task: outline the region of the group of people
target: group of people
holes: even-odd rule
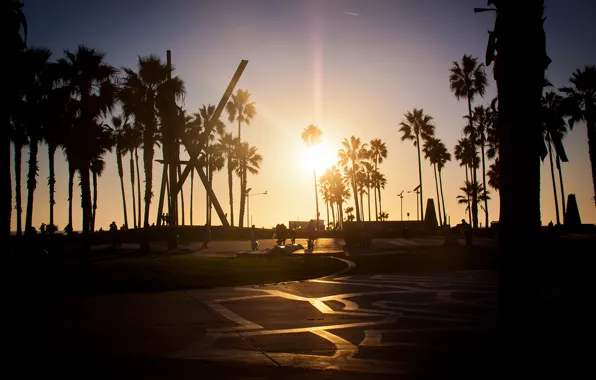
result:
[[[283,223],[281,224],[277,224],[275,228],[274,234],[274,238],[276,238],[277,244],[278,245],[285,245],[288,238],[288,228]],[[289,236],[292,244],[295,244],[295,234],[293,229],[289,229]]]

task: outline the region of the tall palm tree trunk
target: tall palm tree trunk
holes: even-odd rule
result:
[[[209,199],[209,193],[210,192],[206,191],[205,196],[205,207],[206,205],[205,212],[205,218],[206,224],[209,224],[209,211],[210,213],[209,204],[210,206]],[[206,174],[208,182],[209,184],[209,174],[210,170],[209,165],[210,158],[208,152],[206,155]],[[209,145],[209,141],[207,141],[207,147],[206,145],[207,149]]]
[[[69,159],[68,166],[69,176],[68,187],[69,191],[68,204],[68,225],[69,225],[72,230],[73,228],[73,208],[72,206],[73,202],[73,198],[74,178],[76,169],[75,168],[74,163],[72,163]]]
[[[314,179],[315,194],[316,212],[316,228],[318,231],[319,227],[319,212],[318,195],[317,180],[316,171],[316,167],[313,171]]]
[[[330,202],[326,201],[326,223],[327,221],[326,226],[328,227],[330,221],[329,218],[329,203]]]
[[[246,165],[243,165],[242,171],[240,173],[240,211],[238,219],[238,227],[243,227],[244,225],[244,209],[246,206]]]
[[[124,226],[125,224],[126,229],[128,229],[127,207],[126,202],[123,175],[123,170],[122,155],[120,151],[116,151],[117,159],[117,164],[119,177],[120,181],[122,198],[123,208]]]
[[[483,174],[483,182],[484,192],[486,193],[487,190],[486,179],[485,154],[485,145],[484,136],[482,136],[481,143],[482,166]],[[484,199],[485,209],[485,228],[489,228],[489,216],[488,199],[485,195]]]
[[[234,225],[234,214],[233,195],[233,176],[232,169],[231,165],[232,161],[230,157],[228,157],[228,179],[229,193],[230,215],[230,221],[232,228]]]
[[[55,167],[54,163],[55,159],[55,153],[57,148],[55,144],[51,143],[48,146],[48,156],[49,174],[48,178],[49,194],[49,225],[54,227],[54,216],[55,194],[55,185],[56,181],[55,176]]]
[[[368,212],[368,220],[371,221],[371,210],[370,193],[371,187],[369,186],[367,186],[367,194]]]
[[[478,228],[478,195],[476,191],[472,192],[472,220],[474,228]],[[467,97],[469,116],[470,129],[473,130],[472,121],[472,108],[471,99],[469,95]],[[475,133],[472,133],[470,137],[472,149],[473,149],[473,161],[474,161],[476,156],[475,143],[476,139],[475,137]],[[476,187],[477,184],[477,171],[476,166],[473,162],[471,169],[472,173],[473,182]]]
[[[446,209],[445,205],[443,189],[442,180],[442,173],[440,167],[438,170],[439,177],[439,181],[441,196],[441,201],[443,209],[443,224],[447,225],[447,220]]]
[[[184,199],[183,186],[180,187],[181,208],[181,224],[184,225],[185,225],[185,208]],[[181,176],[181,170],[180,165],[177,165],[178,177],[179,179]]]
[[[144,143],[143,155],[144,161],[145,180],[144,211],[144,222],[142,227],[147,228],[149,227],[149,218],[150,206],[152,195],[152,184],[153,180],[152,171],[152,167],[154,154],[153,147],[153,142],[151,137],[146,137]],[[148,242],[149,241],[145,242],[145,247],[148,248]]]
[[[416,134],[417,148],[418,157],[419,175],[419,183],[420,189],[419,187],[420,192],[419,196],[420,208],[420,220],[424,220],[423,201],[423,190],[422,181],[421,160],[421,156],[420,147],[419,134]],[[382,208],[380,211],[383,212]]]
[[[88,237],[91,225],[91,192],[90,175],[89,162],[84,162],[79,169],[81,190],[81,204],[83,217],[82,228],[82,232],[84,247],[85,249],[89,248],[89,243]]]
[[[8,158],[7,166],[6,167],[8,172],[7,181],[9,186],[8,187],[9,208],[8,209],[8,236],[10,237],[12,226],[12,174],[10,170],[11,146],[11,142],[5,127],[4,139],[6,139],[6,143],[8,143],[8,146],[6,150],[8,154],[7,158]]]
[[[468,221],[471,226],[472,224],[471,203],[471,200],[468,192],[467,197],[467,209],[466,211],[468,215]],[[470,182],[469,181],[469,170],[471,170],[471,166],[467,165],[465,165],[466,183]]]
[[[381,189],[380,184],[378,187],[379,204],[379,214],[383,212],[382,206]]]
[[[559,177],[559,179],[561,191],[562,209],[563,213],[563,224],[565,224],[566,207],[565,200],[565,196],[563,180],[562,170],[560,158],[558,154],[556,154],[556,161]]]
[[[190,224],[192,227],[193,223],[193,210],[194,186],[194,170],[191,170],[190,179]]]
[[[330,207],[333,220],[333,224],[335,230],[336,227],[336,221],[335,210],[335,206],[333,201],[330,201]]]
[[[596,143],[596,110],[591,108],[591,105],[587,104],[586,107],[587,115],[586,120],[588,141],[588,145],[592,176],[594,193],[594,202],[596,206],[596,146],[593,145]]]
[[[131,189],[132,199],[133,219],[133,223],[135,230],[138,226],[137,221],[136,210],[135,189],[135,173],[134,169],[135,165],[133,151],[132,149],[130,152],[130,171]],[[140,213],[140,209],[139,207],[139,211]]]
[[[14,159],[15,181],[15,198],[16,220],[16,230],[17,236],[22,236],[22,213],[21,190],[21,174],[22,148],[22,144],[15,142],[14,147]]]
[[[90,231],[93,232],[95,231],[95,222],[96,218],[97,202],[98,195],[97,190],[97,173],[93,170],[92,172],[93,200],[92,209],[91,224]]]
[[[361,216],[363,221],[364,219],[364,213],[363,200],[364,192],[360,192],[359,194],[360,202],[360,210],[362,211],[362,215]]]
[[[560,217],[557,192],[556,185],[554,170],[554,165],[552,153],[552,148],[550,139],[550,135],[549,137],[549,141],[548,139],[547,144],[549,155],[549,159],[551,172],[551,176],[553,187],[553,192],[555,204],[556,220],[558,226],[560,223]]]
[[[141,222],[142,217],[141,208],[142,201],[141,192],[139,161],[138,150],[136,146],[135,148],[136,173],[137,189],[137,224],[140,229],[143,226]],[[146,179],[146,183],[145,187],[147,192],[147,173],[145,172]],[[153,158],[153,150],[151,147],[151,158]],[[150,208],[145,204],[146,210]],[[149,187],[149,191],[151,191],[151,187]],[[152,173],[152,166],[151,168],[151,175]],[[147,170],[145,166],[145,171]]]
[[[375,199],[374,197],[375,205],[375,220],[378,221],[379,209],[378,211],[377,202],[377,196],[378,190],[379,192],[378,186],[374,186],[375,193],[374,191]],[[377,171],[377,163],[375,160],[375,171]]]
[[[356,221],[359,222],[361,221],[360,206],[358,200],[358,193],[356,183],[355,172],[356,174],[355,166],[356,165],[352,164],[352,170],[354,174],[352,176],[352,183],[354,198],[356,209]]]
[[[442,225],[443,217],[442,219],[441,207],[440,196],[438,184],[437,171],[436,164],[433,164],[434,172],[435,182],[437,197],[437,209],[439,217],[439,225]]]
[[[208,220],[207,222],[210,226],[212,222],[212,206],[213,204],[212,199],[209,195],[208,212]],[[213,172],[211,169],[209,172],[209,176],[208,181],[211,188],[213,188]]]
[[[25,233],[28,234],[32,226],[33,203],[34,201],[34,193],[36,186],[36,179],[38,168],[37,156],[38,152],[38,141],[33,139],[30,142],[29,167],[28,172],[27,187],[28,191],[27,202],[26,214]]]

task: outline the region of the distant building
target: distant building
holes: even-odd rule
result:
[[[309,222],[310,221],[289,221],[288,228],[298,230],[302,229],[303,230],[307,229]],[[325,221],[321,219],[319,219],[319,230],[324,230],[325,228]]]

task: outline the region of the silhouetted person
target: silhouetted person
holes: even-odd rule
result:
[[[295,231],[294,229],[290,229],[289,231],[289,235],[291,242],[291,244],[295,244]]]
[[[307,244],[309,249],[314,249],[315,231],[316,228],[314,220],[311,219],[308,224],[307,227],[307,237],[308,241]]]
[[[211,236],[210,237],[211,232],[209,227],[206,223],[203,229],[203,242],[202,247],[203,249],[208,248],[208,243],[210,242]]]
[[[258,244],[257,240],[256,233],[255,225],[252,225],[251,230],[250,238],[251,244],[251,248],[253,251],[258,249]]]
[[[64,229],[65,230],[63,230],[66,235],[68,235],[72,234],[73,230],[71,224],[67,224]]]
[[[46,224],[44,223],[42,223],[40,227],[40,231],[42,236],[45,236],[46,232]]]
[[[119,244],[117,240],[117,232],[118,228],[114,220],[110,225],[110,230],[109,228],[110,234],[110,238],[112,247],[116,247],[120,245]]]
[[[463,233],[465,241],[466,246],[471,246],[472,238],[472,231],[471,227],[469,223],[467,223],[465,219],[462,219],[460,225],[459,225]]]

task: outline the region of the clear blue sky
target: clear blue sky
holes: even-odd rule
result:
[[[473,14],[472,8],[486,6],[485,0],[462,0],[451,2],[439,0],[346,0],[194,1],[190,0],[146,1],[130,0],[91,2],[76,1],[24,0],[29,27],[29,45],[49,47],[57,59],[65,49],[73,50],[81,43],[105,52],[108,63],[118,67],[133,67],[138,56],[157,54],[165,58],[165,50],[171,49],[177,74],[185,81],[188,93],[184,104],[188,112],[196,112],[203,103],[217,103],[240,60],[250,61],[238,87],[249,90],[257,104],[258,116],[243,130],[242,137],[258,147],[264,158],[261,175],[248,177],[254,192],[268,191],[268,195],[250,198],[254,224],[268,226],[297,219],[303,220],[315,217],[311,169],[303,164],[304,149],[299,138],[302,128],[314,122],[324,131],[325,147],[336,150],[343,138],[355,135],[366,141],[379,137],[388,143],[389,159],[381,166],[389,182],[383,193],[383,207],[392,220],[400,220],[399,191],[417,186],[416,148],[399,140],[398,126],[403,114],[414,107],[422,108],[436,119],[437,134],[451,150],[461,134],[467,105],[456,100],[449,90],[448,68],[465,53],[484,58],[488,29],[493,29],[494,13]],[[547,1],[546,24],[548,54],[553,60],[547,74],[556,87],[564,86],[573,70],[596,63],[596,52],[594,48],[596,3],[584,1]],[[590,199],[592,194],[585,125],[579,124],[565,141],[571,162],[564,166],[566,193],[576,193],[583,222],[596,222],[596,211]],[[112,220],[122,224],[121,199],[115,162],[112,154],[101,181],[97,225],[106,228]],[[454,222],[464,217],[464,207],[457,204],[455,198],[463,184],[464,170],[452,161],[443,172],[447,212]],[[35,198],[34,224],[48,223],[46,149],[40,149],[40,173]],[[67,194],[67,170],[62,158],[57,157],[57,223],[61,229],[66,224]],[[544,225],[555,218],[550,174],[545,164],[542,177],[542,217]],[[224,172],[216,174],[215,190],[228,213],[226,176]],[[423,166],[425,198],[435,197],[434,178],[430,167],[426,161]],[[204,189],[195,188],[195,224],[204,223]],[[489,67],[490,87],[484,99],[477,99],[478,105],[487,103],[497,94]],[[411,196],[404,198],[404,214],[416,215],[416,200]],[[493,192],[490,204],[491,220],[498,220],[498,194]],[[75,203],[75,229],[80,228],[79,197]],[[126,178],[129,214],[132,218],[129,182]],[[152,211],[156,210],[158,189],[155,185]],[[155,164],[155,174],[161,173],[161,165]],[[239,191],[235,185],[236,206]]]

